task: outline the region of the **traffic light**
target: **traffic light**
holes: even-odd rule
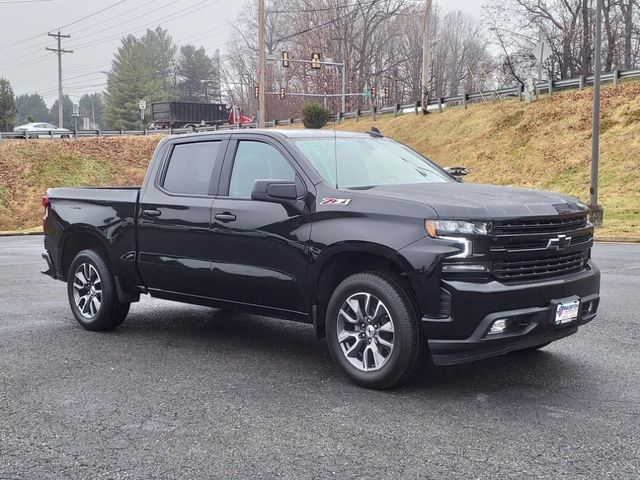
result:
[[[282,66],[285,67],[289,67],[290,65],[290,59],[289,52],[287,51],[283,51],[282,54]]]
[[[385,98],[388,98],[389,96],[389,87],[390,86],[387,85],[383,86],[383,94]]]
[[[372,86],[370,90],[371,92],[371,96],[372,98],[376,98],[377,94],[377,90],[375,86],[373,88]]]
[[[311,56],[311,68],[314,69],[321,69],[321,65],[320,54],[315,52],[313,52]]]
[[[280,89],[280,93],[279,95],[280,99],[284,99],[286,94],[285,89],[286,88],[282,87]]]
[[[259,86],[255,86],[254,91],[254,95],[256,99],[259,98]]]

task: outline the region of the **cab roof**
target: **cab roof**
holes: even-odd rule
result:
[[[216,131],[198,132],[193,133],[176,135],[175,137],[179,138],[208,135],[231,135],[235,136],[256,135],[263,135],[272,137],[289,138],[293,139],[298,138],[370,138],[368,133],[344,131],[337,131],[326,129],[248,129],[220,130]]]

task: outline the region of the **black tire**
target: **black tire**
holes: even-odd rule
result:
[[[420,361],[425,347],[425,341],[421,334],[416,311],[407,293],[396,276],[381,272],[368,272],[353,275],[342,281],[334,291],[328,304],[326,323],[327,340],[332,356],[350,380],[356,384],[367,388],[378,389],[387,389],[399,386],[407,381],[411,377]],[[371,295],[385,307],[388,314],[382,317],[391,317],[393,349],[386,349],[387,355],[382,366],[370,371],[364,371],[361,366],[356,367],[352,362],[370,363],[365,360],[367,342],[376,344],[377,339],[362,337],[362,324],[356,326],[337,317],[349,298],[352,302],[359,294]],[[338,328],[343,329],[343,325],[347,325],[351,328],[361,328],[352,332],[353,346],[361,340],[364,349],[364,355],[357,354],[357,358],[349,359],[343,349],[351,346],[338,340]],[[382,352],[384,347],[377,346],[376,351]],[[373,332],[365,330],[367,337]],[[371,362],[376,363],[372,353]],[[369,324],[379,323],[374,320]],[[354,334],[359,335],[357,339]]]
[[[108,331],[116,328],[124,322],[130,307],[130,303],[121,303],[118,298],[115,280],[107,261],[102,254],[94,250],[83,250],[76,255],[68,271],[67,286],[68,298],[73,315],[83,328],[92,331]],[[81,289],[77,289],[88,276],[90,281],[85,283],[92,285]],[[97,309],[94,303],[86,299],[94,296],[99,302]],[[93,277],[91,267],[97,272],[97,277]],[[78,298],[86,297],[84,301],[78,304]],[[84,275],[85,270],[78,272],[83,267],[86,271],[91,273]],[[76,280],[76,274],[81,275]],[[101,292],[98,294],[97,286]]]

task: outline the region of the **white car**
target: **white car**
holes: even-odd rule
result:
[[[72,134],[70,130],[63,128],[59,128],[52,124],[48,123],[34,123],[36,122],[22,125],[14,128],[14,132],[26,132],[29,138],[70,138]]]

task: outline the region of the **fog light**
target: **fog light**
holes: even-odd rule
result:
[[[500,319],[495,321],[494,321],[490,329],[489,334],[498,334],[503,333],[506,331],[508,324],[507,325],[508,320],[506,319]]]
[[[463,263],[455,264],[443,264],[442,269],[443,272],[487,272],[489,268],[485,265],[481,264],[465,264]]]

